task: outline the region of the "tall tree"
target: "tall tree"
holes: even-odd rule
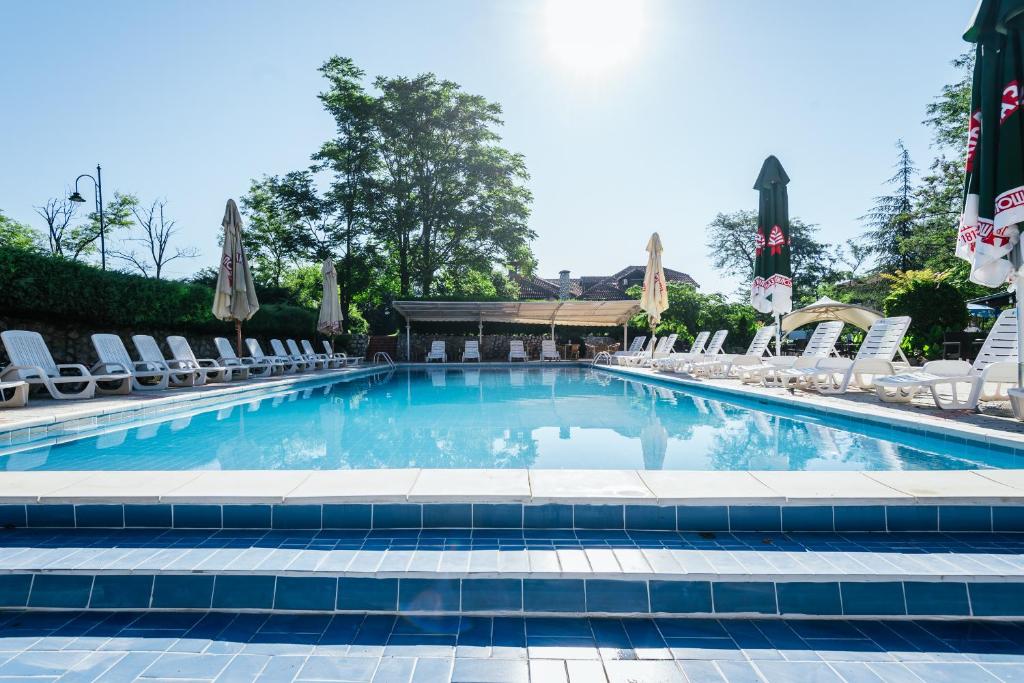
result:
[[[319,97],[325,108],[335,119],[336,136],[324,144],[314,157],[319,169],[332,171],[333,177],[326,198],[340,216],[340,222],[335,232],[342,255],[336,264],[344,329],[349,329],[350,311],[356,294],[368,284],[370,253],[365,247],[372,190],[372,175],[380,166],[374,123],[375,99],[365,92],[362,83],[366,73],[357,67],[351,59],[336,56],[327,61],[320,70],[328,82],[328,87]]]
[[[536,235],[527,226],[531,196],[524,184],[528,178],[523,157],[501,147],[496,128],[502,125],[500,105],[462,91],[458,85],[428,73],[412,78],[378,78],[374,84],[381,92],[376,109],[376,127],[384,171],[376,186],[374,206],[382,217],[383,239],[397,250],[402,295],[409,293],[413,273],[419,294],[429,297],[436,276],[448,268],[488,265],[512,255]]]
[[[897,140],[898,159],[895,165],[896,173],[885,182],[893,188],[893,193],[876,197],[874,207],[862,218],[870,228],[864,236],[876,258],[876,266],[879,271],[888,272],[898,270],[904,271],[920,267],[921,263],[915,260],[906,243],[914,231],[915,217],[913,202],[915,181],[917,170],[902,140]]]
[[[133,249],[116,249],[111,252],[113,256],[126,262],[145,276],[161,280],[165,268],[171,261],[198,257],[199,251],[194,247],[184,247],[176,246],[171,250],[171,241],[178,232],[177,223],[165,216],[166,200],[155,200],[148,206],[143,206],[137,203],[130,208],[139,229],[137,233],[125,238],[124,242],[141,245],[142,253],[137,252]]]
[[[727,214],[719,213],[707,227],[707,247],[711,255],[713,265],[718,269],[747,283],[753,278],[755,251],[755,239],[758,218],[757,211],[742,210]],[[820,283],[835,279],[836,254],[816,238],[818,226],[806,223],[795,217],[790,220],[791,257],[794,285],[794,295],[803,300],[814,296]]]
[[[88,253],[94,249],[93,244],[99,236],[79,226],[74,225],[78,204],[70,201],[65,197],[48,199],[44,204],[34,207],[37,213],[46,223],[49,250],[53,255],[71,258],[76,261],[82,253]]]
[[[280,288],[285,271],[296,262],[299,250],[295,240],[296,228],[280,203],[276,191],[278,179],[265,176],[261,179],[251,181],[249,190],[240,202],[247,219],[247,226],[243,233],[243,242],[252,263],[254,278],[262,285]]]

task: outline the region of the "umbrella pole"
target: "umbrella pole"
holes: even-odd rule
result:
[[[781,357],[781,316],[779,313],[775,313],[775,337],[776,353],[776,357]]]
[[[236,348],[238,356],[241,357],[243,353],[242,348],[242,324],[241,320],[235,320],[236,342]]]

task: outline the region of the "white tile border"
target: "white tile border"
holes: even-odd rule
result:
[[[200,471],[62,471],[0,472],[0,504],[77,503],[248,504],[253,503],[313,504],[387,502],[432,503],[494,503],[498,502],[669,505],[1016,505],[1024,503],[1024,470],[973,471],[822,472],[743,472],[591,470],[423,470],[410,468],[375,470]],[[446,479],[456,483],[453,489],[443,489]]]

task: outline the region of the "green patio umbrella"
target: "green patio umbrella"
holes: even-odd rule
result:
[[[777,330],[781,316],[792,311],[792,273],[790,261],[790,228],[788,210],[788,176],[775,156],[769,156],[764,162],[753,188],[759,192],[759,207],[755,249],[754,278],[751,287],[751,304],[758,311],[774,315]],[[781,354],[781,334],[776,334],[776,354]]]
[[[1024,119],[1021,108],[1024,79],[1024,0],[980,0],[963,39],[976,44],[976,60],[972,86],[972,96],[967,149],[964,206],[957,237],[956,254],[971,263],[971,281],[991,287],[999,287],[1010,281],[1015,289],[1022,260],[1018,247],[1020,231],[1019,225],[1024,219]],[[1021,347],[1024,342],[1021,327],[1024,318],[1021,297],[1017,296],[1018,337],[1018,359],[1024,357]],[[1024,387],[1024,366],[1019,366],[1019,380]]]

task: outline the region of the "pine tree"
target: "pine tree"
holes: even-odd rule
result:
[[[914,186],[917,170],[902,140],[898,140],[896,144],[898,155],[895,174],[885,182],[893,188],[893,193],[876,197],[873,208],[862,218],[870,228],[865,235],[865,239],[876,259],[876,270],[881,272],[904,271],[918,268],[922,265],[907,248],[906,242],[914,232],[915,216],[913,203],[914,197]]]

